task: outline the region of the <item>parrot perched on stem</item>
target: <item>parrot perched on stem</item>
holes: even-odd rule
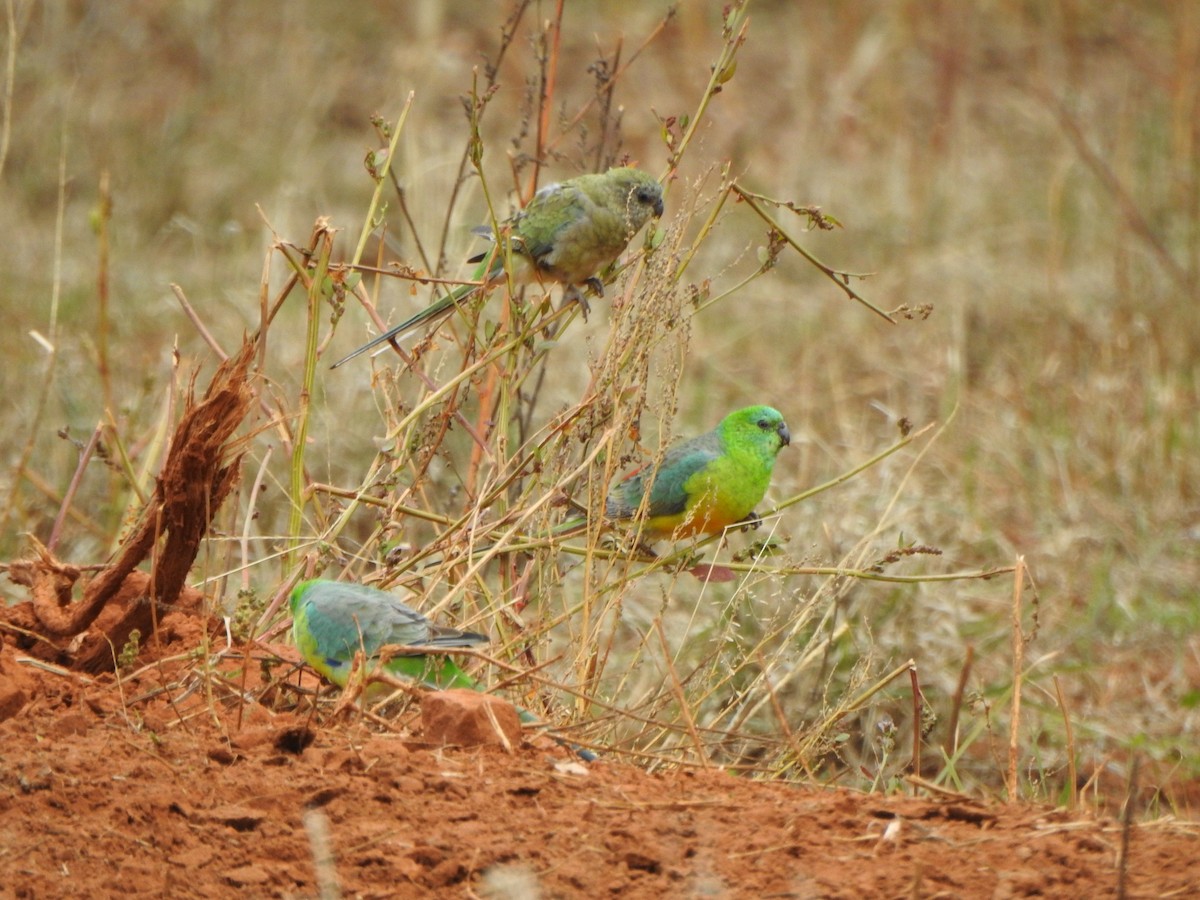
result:
[[[291,593],[289,603],[293,618],[293,638],[304,660],[321,675],[339,687],[347,686],[356,654],[361,651],[367,659],[368,671],[380,665],[381,650],[388,645],[427,648],[428,652],[398,652],[382,665],[387,672],[413,679],[433,689],[464,688],[478,691],[482,688],[449,657],[435,658],[428,655],[440,648],[468,648],[488,643],[486,635],[436,625],[388,592],[363,585],[319,579],[299,583]],[[516,706],[519,719],[526,724],[545,724],[535,714]],[[595,760],[594,753],[555,738],[587,761]]]
[[[757,405],[731,412],[711,431],[669,447],[657,467],[637,469],[609,488],[603,517],[611,522],[634,520],[644,508],[638,543],[649,553],[649,545],[661,539],[681,540],[700,534],[716,534],[731,526],[756,521],[755,506],[763,499],[768,487],[778,451],[790,444],[791,435],[781,413],[770,406]],[[576,516],[556,525],[548,534],[557,538],[579,533],[587,526],[588,516]],[[469,556],[477,558],[496,547],[490,543],[475,547]],[[425,563],[426,567],[440,564],[439,559]],[[642,507],[648,486],[650,495]]]
[[[669,447],[656,468],[636,470],[611,487],[606,498],[605,517],[612,521],[631,520],[645,508],[641,528],[641,541],[648,544],[661,539],[680,540],[700,534],[715,534],[733,525],[755,519],[754,507],[765,497],[778,451],[790,443],[790,432],[780,412],[769,406],[758,405],[740,409],[727,415],[711,431]],[[579,527],[585,520],[577,519],[560,524],[555,532]]]
[[[585,284],[602,297],[604,288],[596,273],[615,260],[650,218],[663,214],[662,186],[650,174],[632,167],[614,167],[604,173],[582,175],[541,188],[526,207],[509,219],[502,227],[499,241],[488,227],[474,230],[496,241],[494,249],[470,261],[482,263],[475,276],[485,289],[505,281],[505,257],[510,254],[514,264],[512,273],[513,283],[558,282],[566,286],[565,296],[581,303],[586,314],[587,306],[579,287]],[[458,302],[475,290],[477,285],[464,285],[335,362],[333,369],[384,342],[399,339],[419,327],[449,314]]]

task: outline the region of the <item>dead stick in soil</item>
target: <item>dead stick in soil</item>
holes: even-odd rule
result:
[[[936,795],[962,802],[975,802],[976,798],[964,793],[952,790],[923,778],[913,775],[903,777],[905,782]]]
[[[1091,775],[1081,788],[1079,793],[1081,803],[1086,803],[1089,789],[1092,793],[1093,799],[1092,803],[1098,806],[1102,802],[1099,793],[1099,781],[1102,775],[1107,771],[1115,755],[1108,753],[1093,763]]]
[[[954,759],[958,749],[958,723],[961,711],[963,699],[974,657],[974,645],[967,645],[966,654],[955,691],[952,697],[948,727],[948,734],[945,746],[945,753],[947,758]]]
[[[1022,590],[1025,568],[1024,557],[1020,554],[1016,559],[1011,617],[1013,661],[1013,682],[1009,737],[1008,771],[1006,777],[1006,784],[1009,802],[1015,801],[1017,797],[1018,747],[1024,644],[1021,619],[1021,608]]]
[[[921,756],[922,716],[922,699],[916,665],[909,669],[912,692],[913,718],[913,740],[912,763],[911,771],[913,775],[920,776],[921,770]]]
[[[1134,752],[1131,763],[1127,794],[1121,818],[1121,841],[1118,862],[1117,896],[1118,900],[1125,900],[1127,894],[1126,890],[1130,837],[1132,824],[1134,800],[1136,796],[1138,780],[1140,757]]]
[[[1067,749],[1067,761],[1069,792],[1069,809],[1073,810],[1077,809],[1077,795],[1075,749],[1073,730],[1068,708],[1058,675],[1054,674],[1053,679],[1057,700],[1063,715]]]

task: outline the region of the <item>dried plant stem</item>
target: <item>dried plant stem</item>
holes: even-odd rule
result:
[[[815,775],[804,756],[800,753],[797,739],[791,727],[778,696],[777,690],[770,677],[766,677],[768,669],[760,649],[754,654],[759,668],[763,674],[763,678],[774,714],[787,743],[809,779],[814,779]]]
[[[667,642],[663,629],[661,617],[656,617],[653,624],[663,653],[663,659],[668,671],[670,688],[678,704],[697,756],[703,767],[707,768],[711,766],[706,749],[697,729],[694,715],[689,705],[673,661],[671,649]]]
[[[945,754],[948,759],[954,759],[958,752],[958,724],[963,701],[975,654],[974,645],[968,644],[966,648],[965,657],[951,702],[947,736],[945,746]]]
[[[65,518],[82,481],[86,468],[94,453],[103,429],[103,423],[99,423],[94,430],[90,439],[80,454],[76,469],[55,519],[50,535],[46,543],[46,548],[50,553],[54,552],[61,534]]]
[[[889,672],[877,681],[828,715],[811,728],[801,744],[802,753],[800,758],[805,759],[821,744],[827,731],[844,717],[860,709],[876,694],[893,681],[916,667],[915,660],[910,659]]]
[[[319,312],[333,248],[334,232],[318,220],[311,243],[315,251],[310,259],[313,269],[305,275],[307,306],[306,348],[302,384],[299,396],[290,469],[291,505],[288,530],[290,549],[294,550],[299,545],[306,495],[304,488],[304,458],[307,447],[307,437],[311,399],[315,382],[320,319]],[[285,568],[290,568],[290,557],[284,557]]]
[[[263,455],[247,500],[247,510],[241,537],[240,546],[242,561],[242,590],[247,590],[251,589],[250,572],[252,561],[250,549],[253,523],[256,519],[255,511],[256,505],[267,476],[269,464],[273,454],[274,446],[269,445]]]
[[[130,490],[134,492],[137,502],[142,505],[148,502],[148,495],[143,486],[142,481],[134,469],[133,463],[121,430],[113,417],[111,409],[107,409],[104,430],[104,438],[111,454],[114,454]]]
[[[1137,794],[1140,763],[1140,756],[1135,752],[1131,759],[1126,796],[1121,815],[1121,839],[1117,864],[1118,870],[1116,892],[1117,900],[1125,900],[1127,893],[1127,883],[1130,841],[1134,814],[1133,809]]]
[[[937,423],[930,423],[904,437],[900,440],[856,466],[828,481],[795,495],[780,503],[770,510],[765,515],[774,514],[824,492],[845,482],[879,463],[935,428]]]
[[[5,61],[3,92],[4,92],[3,115],[0,125],[0,176],[3,175],[11,141],[13,100],[16,75],[16,64],[19,33],[17,26],[15,0],[6,0],[7,49]]]
[[[556,0],[554,17],[546,23],[544,30],[539,35],[540,74],[541,74],[533,165],[526,196],[532,196],[536,190],[542,165],[545,157],[546,145],[557,78],[565,0]],[[549,47],[544,46],[549,31]]]
[[[106,169],[101,172],[98,189],[99,200],[95,217],[98,255],[97,266],[97,329],[96,333],[97,363],[105,409],[111,413],[115,409],[109,353],[109,339],[111,328],[109,313],[109,254],[110,246],[109,231],[113,207],[109,173]]]
[[[749,22],[747,12],[748,0],[736,0],[725,7],[724,35],[725,41],[717,60],[711,67],[711,74],[695,113],[688,121],[687,127],[673,147],[668,163],[670,170],[675,169],[695,135],[711,101],[721,90],[723,85],[733,77],[736,67],[736,56],[746,38]]]
[[[1089,143],[1078,123],[1066,104],[1046,87],[1030,87],[1029,92],[1049,110],[1074,148],[1079,157],[1113,198],[1130,228],[1150,250],[1161,266],[1181,290],[1189,291],[1193,289],[1192,280],[1185,268],[1172,255],[1163,239],[1154,229],[1136,202],[1136,193],[1127,188],[1108,163]]]
[[[916,665],[913,665],[909,670],[912,693],[913,727],[912,774],[919,777],[921,773],[921,748],[923,717],[922,712],[922,698]]]
[[[377,213],[386,181],[384,177],[377,177],[375,187],[351,261],[356,265],[362,258],[369,236],[378,227]],[[388,148],[388,168],[392,163],[399,138],[415,97],[415,91],[409,91],[405,103],[398,120],[392,131],[391,141]]]
[[[1066,743],[1068,788],[1068,809],[1076,810],[1078,802],[1075,746],[1073,728],[1067,703],[1059,677],[1056,673],[1053,677],[1057,701],[1063,717]]]
[[[1011,609],[1012,669],[1013,677],[1009,735],[1008,766],[1006,776],[1007,798],[1012,802],[1017,801],[1019,788],[1018,780],[1019,736],[1025,641],[1022,626],[1021,606],[1025,568],[1024,557],[1019,555],[1016,559]]]
[[[852,278],[864,279],[867,275],[839,271],[825,264],[804,248],[771,216],[764,210],[757,199],[734,183],[730,188],[763,220],[793,249],[834,283],[850,298],[855,300],[891,324],[896,324],[896,320],[889,314],[873,304],[851,287],[849,283]]]
[[[102,541],[108,541],[112,539],[111,531],[93,518],[86,515],[77,508],[72,507],[68,512],[70,519],[94,537]],[[36,492],[54,504],[61,505],[63,494],[51,485],[36,470],[25,468],[23,475]]]
[[[228,360],[228,355],[208,329],[186,296],[181,286],[171,282],[170,286],[185,314],[196,330],[221,361]]]
[[[651,44],[661,36],[667,25],[675,15],[677,7],[672,6],[627,60],[624,64],[618,65],[604,86],[605,93],[611,93],[632,65]],[[599,93],[595,93],[583,103],[571,118],[565,122],[559,134],[546,142],[546,151],[553,152],[564,138],[573,133],[586,116],[599,100]]]
[[[681,279],[691,263],[704,245],[718,221],[730,193],[730,183],[729,174],[732,165],[727,162],[722,166],[720,178],[721,186],[715,201],[711,204],[709,212],[687,251],[681,254],[680,262],[676,265],[675,272],[676,279]],[[696,309],[697,314],[715,301],[710,300]]]

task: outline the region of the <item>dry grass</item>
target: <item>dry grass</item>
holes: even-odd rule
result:
[[[754,2],[735,72],[701,113],[706,84],[731,47],[714,11],[691,3],[663,29],[645,4],[570,4],[557,49],[551,32],[541,64],[533,40],[555,6],[533,4],[515,27],[478,123],[483,180],[473,176],[463,94],[485,91],[504,19],[469,20],[432,2],[348,19],[306,2],[270,14],[170,4],[138,12],[17,3],[13,117],[0,201],[12,234],[5,290],[19,327],[3,336],[10,445],[4,536],[9,557],[23,549],[21,533],[49,534],[86,439],[101,422],[100,452],[72,501],[59,553],[82,562],[107,552],[160,461],[179,379],[169,349],[178,340],[182,372],[215,360],[167,288],[179,283],[219,347],[261,325],[260,298],[286,298],[266,332],[258,427],[241,492],[195,575],[226,604],[264,602],[303,565],[413,587],[420,608],[490,631],[496,658],[548,680],[521,692],[584,736],[653,763],[728,764],[882,786],[904,773],[911,757],[911,688],[908,659],[937,720],[923,748],[924,775],[947,786],[1002,790],[1012,695],[1011,579],[943,581],[930,576],[1028,563],[1026,631],[1018,770],[1022,795],[1066,798],[1066,729],[1052,677],[1067,697],[1085,803],[1121,799],[1130,753],[1143,753],[1162,792],[1144,799],[1187,806],[1197,769],[1197,500],[1200,386],[1194,301],[1200,268],[1199,17],[1187,4],[1117,4],[1094,10],[995,2],[979,8]],[[324,365],[366,338],[363,309],[346,280],[306,290],[254,210],[257,202],[279,238],[303,245],[318,215],[339,230],[330,247],[334,276],[343,277],[365,224],[385,216],[392,243],[367,242],[364,263],[395,258],[446,278],[463,277],[471,224],[507,212],[545,160],[542,183],[627,155],[656,173],[678,162],[655,247],[617,276],[587,323],[567,313],[553,342],[537,329],[540,295],[510,307],[497,291],[473,320],[445,325],[411,368],[388,355],[331,372]],[[592,534],[560,542],[540,539],[568,496],[593,507],[611,476],[751,401],[782,409],[797,439],[780,457],[765,528],[698,551],[737,574],[731,583],[705,584],[687,571],[688,546],[648,563]],[[819,205],[847,227],[807,233],[807,218],[768,210],[799,244],[839,268],[878,273],[853,287],[882,308],[934,309],[892,327],[853,301],[789,248],[770,258],[766,225],[745,203],[720,202],[729,180],[769,196]],[[362,167],[373,112],[394,123],[413,90],[382,208]],[[392,322],[431,300],[432,288],[366,273],[357,289]],[[895,446],[901,418],[929,431],[831,490],[788,502]],[[616,77],[610,104],[590,65],[603,54]],[[956,741],[945,732],[970,647]],[[101,172],[110,173],[112,219],[99,215]],[[549,104],[536,103],[538,78],[553,73]],[[489,557],[469,557],[470,547],[501,539]],[[26,335],[35,328],[56,347],[50,354]],[[935,546],[941,557],[888,553]]]

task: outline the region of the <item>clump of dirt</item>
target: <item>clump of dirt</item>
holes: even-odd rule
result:
[[[0,605],[0,640],[8,640],[29,656],[93,674],[116,667],[121,649],[152,631],[161,640],[160,620],[172,613],[196,614],[203,602],[203,595],[184,584],[215,515],[238,482],[244,447],[235,436],[252,405],[251,367],[259,343],[248,338],[237,354],[221,362],[203,396],[196,399],[194,373],[187,397],[154,489],[117,553],[84,586],[78,603],[72,597],[84,568],[56,560],[50,549],[33,540],[34,556],[5,565],[11,581],[29,588],[31,600],[11,606]],[[137,568],[149,560],[152,575]]]
[[[1032,806],[874,795],[747,780],[712,769],[678,769],[655,774],[608,759],[585,764],[544,736],[513,747],[442,748],[421,741],[414,708],[383,726],[352,711],[332,721],[312,698],[318,682],[302,672],[284,679],[273,653],[208,646],[203,627],[146,649],[151,661],[135,672],[96,676],[37,668],[10,647],[0,651],[0,675],[19,680],[26,700],[0,727],[0,896],[315,896],[322,885],[336,885],[346,897],[506,897],[821,896],[1116,896],[1123,871],[1127,896],[1200,896],[1200,825],[1164,820],[1123,830],[1118,822]]]

